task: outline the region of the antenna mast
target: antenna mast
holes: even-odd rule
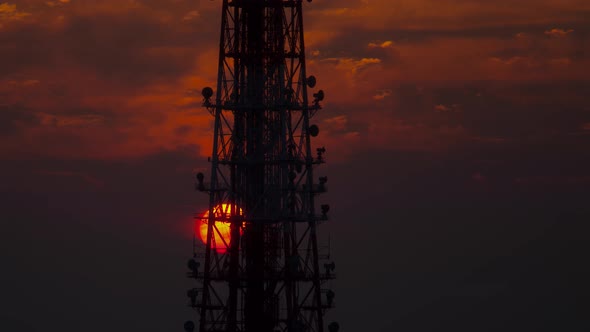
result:
[[[189,277],[196,279],[196,286],[188,291],[189,305],[199,314],[199,332],[273,332],[277,331],[300,332],[325,332],[324,313],[334,305],[334,291],[325,288],[326,282],[334,278],[335,264],[318,253],[318,225],[328,219],[329,205],[321,205],[318,213],[315,198],[326,191],[327,176],[314,179],[314,168],[324,162],[325,147],[319,148],[312,153],[311,138],[319,134],[319,127],[309,121],[321,108],[320,103],[325,97],[321,89],[308,98],[308,90],[316,86],[316,78],[306,74],[302,6],[302,0],[223,0],[217,83],[216,89],[207,87],[202,90],[204,105],[214,118],[214,137],[209,182],[202,173],[197,174],[196,189],[209,194],[209,210],[196,223],[203,227],[204,253],[189,260]],[[333,322],[327,325],[329,332],[338,332],[338,323]],[[184,328],[188,332],[195,330],[194,321],[187,321]]]

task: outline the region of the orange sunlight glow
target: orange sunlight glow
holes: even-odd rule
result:
[[[229,248],[231,236],[230,227],[230,222],[227,221],[231,215],[231,204],[227,204],[223,203],[223,204],[215,206],[214,211],[215,218],[211,248],[214,248],[218,253],[223,254]],[[207,210],[200,219],[198,226],[198,231],[197,235],[204,245],[206,244],[207,238],[209,211]],[[243,210],[240,208],[238,213],[243,214]],[[242,228],[240,228],[240,234],[242,234]]]

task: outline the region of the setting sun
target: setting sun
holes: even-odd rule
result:
[[[224,204],[218,205],[214,208],[215,220],[213,231],[213,235],[211,247],[215,249],[219,253],[224,253],[227,249],[229,247],[231,235],[230,230],[230,223],[227,221],[231,214],[232,209],[231,204]],[[205,211],[200,219],[198,226],[198,238],[206,245],[207,237],[209,211]],[[240,214],[243,213],[242,209],[239,210]],[[240,229],[240,234],[242,233],[242,229]]]

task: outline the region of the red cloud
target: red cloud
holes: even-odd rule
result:
[[[574,31],[575,30],[571,29],[566,30],[557,28],[553,28],[553,29],[545,31],[544,33],[547,35],[554,37],[562,37],[574,32]]]

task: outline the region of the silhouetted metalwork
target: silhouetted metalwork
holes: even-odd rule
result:
[[[319,89],[308,99],[308,88],[315,88],[317,78],[306,75],[302,0],[223,0],[217,86],[215,90],[206,86],[202,91],[204,105],[214,118],[214,137],[210,179],[206,182],[204,173],[197,174],[196,189],[209,194],[209,211],[203,217],[206,224],[206,243],[202,252],[188,262],[188,277],[196,279],[196,287],[187,290],[188,304],[199,314],[199,332],[228,331],[265,332],[278,331],[301,332],[322,332],[326,330],[323,314],[334,305],[335,292],[324,288],[327,281],[335,277],[335,263],[328,261],[329,255],[319,255],[317,225],[328,219],[329,205],[320,205],[320,213],[316,212],[315,197],[326,191],[327,176],[314,179],[314,167],[324,163],[325,148],[321,147],[312,152],[310,137],[319,136],[320,128],[309,121],[321,108],[324,92]],[[196,324],[187,320],[184,330],[193,331]],[[338,324],[334,322],[327,325],[329,332],[338,331]],[[229,224],[229,235],[220,230],[221,223]]]

